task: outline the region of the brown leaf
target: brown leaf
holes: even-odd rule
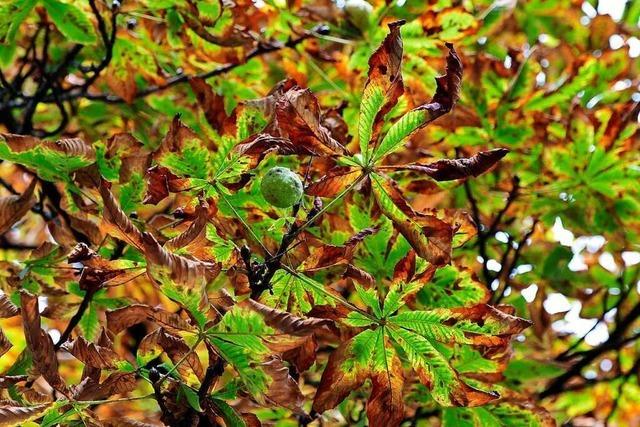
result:
[[[197,354],[193,351],[191,351],[189,346],[184,339],[176,335],[171,334],[162,328],[158,328],[153,332],[144,337],[137,350],[142,353],[152,353],[155,346],[161,348],[173,362],[175,364],[184,358],[184,362],[177,366],[177,370],[185,379],[189,378],[189,371],[193,372],[197,378],[202,379],[204,375],[204,369]]]
[[[191,184],[189,179],[180,178],[172,173],[168,168],[157,165],[153,166],[146,171],[147,191],[142,203],[155,205],[169,196],[169,193],[178,193],[186,190],[190,188]]]
[[[415,274],[416,266],[416,254],[414,250],[409,250],[409,252],[395,265],[393,277],[393,282],[396,283],[401,282],[405,283],[409,283],[412,279]]]
[[[324,245],[315,250],[304,262],[300,267],[301,270],[311,272],[331,267],[336,265],[349,263],[352,259],[357,246],[361,242],[368,236],[374,234],[378,231],[376,228],[367,228],[362,230],[347,240],[343,246]]]
[[[380,371],[372,373],[371,377],[372,387],[371,394],[367,402],[367,416],[369,421],[369,425],[373,427],[378,426],[382,427],[399,425],[404,417],[404,402],[403,394],[404,378],[402,366],[399,358],[394,357],[388,367],[387,371]]]
[[[184,232],[168,241],[164,244],[164,248],[170,251],[174,251],[186,246],[198,237],[204,230],[208,221],[209,207],[205,200],[201,198],[200,203],[196,209],[196,218]]]
[[[147,321],[155,323],[171,331],[192,330],[193,326],[178,315],[167,311],[163,309],[142,304],[133,304],[113,310],[106,311],[107,329],[113,334],[117,334],[133,325]]]
[[[289,374],[289,370],[284,364],[280,358],[275,357],[271,357],[271,359],[265,362],[260,365],[262,370],[272,379],[265,394],[266,398],[278,405],[292,410],[297,413],[303,413],[302,405],[304,401],[304,397],[301,392],[297,383]]]
[[[174,254],[164,249],[151,234],[145,232],[142,236],[143,252],[147,260],[147,268],[151,277],[158,277],[166,272],[174,283],[194,289],[198,289],[213,280],[219,273],[221,269],[219,264],[190,259],[179,255]]]
[[[109,188],[109,184],[103,180],[100,187],[100,192],[104,204],[102,220],[108,233],[121,240],[130,244],[140,251],[144,252],[144,245],[141,231],[135,227],[129,218],[121,209],[118,203]]]
[[[249,306],[263,316],[267,325],[280,330],[288,334],[299,336],[304,336],[309,335],[318,329],[332,324],[332,320],[316,318],[301,318],[293,315],[287,312],[272,308],[248,298],[247,302]]]
[[[314,335],[308,335],[302,343],[297,347],[283,353],[282,358],[296,368],[297,372],[303,372],[310,368],[316,360],[316,353],[318,349],[318,344]]]
[[[25,191],[20,195],[12,195],[4,197],[0,197],[0,236],[6,232],[18,221],[35,205],[36,201],[35,197],[33,195],[37,181],[38,180],[34,177]]]
[[[113,349],[95,344],[87,341],[83,337],[79,336],[72,343],[65,343],[63,347],[79,360],[85,364],[95,368],[105,369],[110,368],[115,368],[117,361],[121,360],[117,353]]]
[[[4,355],[6,353],[11,349],[13,345],[8,339],[2,330],[0,328],[0,357]]]
[[[317,98],[313,95],[309,89],[305,89],[295,86],[282,95],[277,101],[275,114],[278,128],[282,136],[290,140],[308,154],[319,156],[329,156],[346,153],[345,148],[331,136],[330,132],[321,124],[321,113]]]
[[[136,376],[136,372],[114,372],[107,377],[101,384],[90,378],[85,378],[76,388],[74,395],[75,399],[79,401],[96,400],[102,400],[110,397],[116,394],[125,394],[135,389],[137,385]]]
[[[129,133],[117,133],[109,138],[106,143],[106,149],[105,158],[109,159],[118,158],[121,164],[119,171],[119,183],[123,184],[129,182],[134,173],[144,174],[150,165],[151,159],[151,154],[148,149],[144,146],[142,142]]]
[[[0,389],[5,389],[12,385],[14,385],[20,382],[29,380],[27,375],[2,375],[4,376],[0,376]]]
[[[67,156],[82,157],[87,160],[91,161],[95,161],[95,151],[92,146],[77,138],[62,139],[55,142],[41,140],[35,137],[25,135],[5,134],[0,132],[0,137],[4,138],[5,142],[10,148],[12,152],[19,153],[30,150],[38,146],[44,149],[57,152]]]
[[[179,152],[182,150],[184,143],[194,139],[198,140],[199,139],[198,135],[181,121],[179,115],[174,116],[174,117],[167,133],[163,139],[159,147],[153,155],[155,159],[161,158],[164,154],[172,152]]]
[[[0,405],[0,426],[9,426],[20,425],[41,415],[52,405],[50,404],[43,404],[26,407],[10,405]]]
[[[351,264],[347,264],[347,267],[342,277],[345,278],[349,278],[353,280],[357,283],[367,288],[375,285],[375,280],[371,274]]]
[[[24,290],[20,292],[21,302],[22,317],[27,347],[32,354],[34,366],[38,373],[44,377],[51,387],[57,390],[65,390],[66,386],[58,371],[58,362],[56,352],[51,337],[46,333],[42,329],[39,309],[38,298]]]
[[[359,168],[347,166],[336,166],[328,171],[327,174],[320,178],[319,180],[312,183],[305,189],[305,193],[313,196],[333,198],[335,197],[343,191],[350,185],[355,182],[362,172]]]
[[[369,370],[360,368],[346,371],[342,368],[345,358],[349,357],[349,354],[352,340],[349,340],[333,351],[330,356],[321,378],[320,384],[317,389],[312,408],[316,413],[321,413],[329,409],[333,408],[348,396],[350,392],[359,388],[369,376]]]
[[[388,24],[390,32],[386,37],[378,49],[373,53],[368,62],[369,68],[367,81],[364,88],[365,94],[369,88],[378,87],[383,91],[385,99],[384,104],[375,117],[370,141],[374,142],[370,145],[374,147],[377,140],[384,121],[384,117],[396,104],[399,98],[404,92],[404,86],[402,77],[401,68],[403,53],[403,44],[400,32],[400,28],[406,21],[400,20]]]
[[[224,100],[224,96],[214,92],[209,84],[208,85],[204,79],[194,77],[188,80],[195,94],[199,104],[203,111],[208,122],[219,134],[223,134],[225,122],[228,118],[225,109]]]
[[[20,309],[15,305],[11,301],[7,294],[4,293],[0,295],[0,318],[8,318],[16,316],[20,313]]]
[[[451,159],[444,159],[431,163],[426,164],[416,163],[392,167],[391,168],[397,170],[413,170],[425,174],[438,181],[446,181],[479,176],[488,170],[507,154],[509,150],[501,148],[486,151],[482,151],[469,158]]]

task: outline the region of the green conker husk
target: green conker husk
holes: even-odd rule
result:
[[[287,208],[292,206],[299,202],[303,193],[303,185],[299,176],[294,172],[287,168],[281,167],[274,167],[266,173],[262,179],[260,189],[265,200],[272,205],[281,208]]]

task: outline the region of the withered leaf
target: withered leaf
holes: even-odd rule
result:
[[[304,399],[297,382],[290,376],[289,371],[280,358],[275,357],[271,357],[268,361],[264,362],[260,365],[262,369],[271,379],[271,381],[265,395],[267,399],[280,406],[288,408],[297,413],[303,413],[302,406]]]
[[[183,359],[185,362],[178,365],[177,369],[184,378],[189,378],[189,370],[193,372],[198,379],[204,377],[204,370],[197,354],[191,350],[189,346],[184,339],[176,335],[171,334],[162,328],[158,328],[153,332],[147,335],[140,344],[138,351],[142,353],[152,353],[155,347],[161,348],[175,364]]]
[[[35,204],[37,200],[33,196],[37,181],[38,180],[34,177],[25,191],[20,195],[13,195],[0,198],[0,235],[5,233],[7,231],[29,211]]]
[[[267,325],[280,330],[288,334],[299,336],[304,336],[309,335],[318,329],[332,324],[332,321],[328,319],[312,318],[301,318],[293,315],[287,312],[269,307],[253,300],[247,300],[249,306],[263,316]]]
[[[210,85],[206,83],[206,81],[200,78],[192,78],[188,80],[192,88],[208,122],[219,134],[223,134],[225,122],[228,118],[225,109],[224,100],[224,96],[214,92]]]
[[[107,321],[107,328],[112,334],[117,334],[131,326],[145,321],[149,321],[157,324],[169,330],[173,330],[177,331],[184,330],[192,330],[193,326],[186,320],[175,314],[158,307],[153,307],[142,304],[133,304],[128,306],[112,310],[107,311],[106,315]]]
[[[115,368],[115,364],[120,358],[116,352],[112,348],[105,347],[89,342],[80,336],[76,338],[73,342],[65,343],[63,347],[79,360],[85,364],[95,368],[105,369],[110,368]]]
[[[164,244],[164,248],[170,251],[174,251],[186,246],[194,240],[202,233],[206,226],[208,219],[209,207],[205,200],[201,198],[200,203],[196,209],[196,218],[184,232],[168,241]]]
[[[57,357],[51,337],[41,329],[41,321],[39,309],[38,298],[24,290],[20,293],[21,301],[22,317],[27,347],[32,354],[34,366],[40,375],[42,375],[53,388],[59,390],[65,390],[66,386],[58,370],[58,362]]]
[[[20,309],[15,305],[11,301],[7,294],[0,294],[0,318],[9,318],[17,315],[20,313]]]
[[[222,268],[219,264],[186,258],[186,257],[174,254],[164,249],[151,234],[145,232],[142,236],[143,252],[147,260],[147,268],[152,278],[158,278],[162,281],[166,273],[174,283],[191,288],[198,288],[208,283],[216,277]]]
[[[438,181],[446,181],[479,176],[488,170],[507,154],[509,150],[501,148],[486,151],[482,151],[468,158],[452,159],[443,159],[429,164],[414,163],[390,168],[398,170],[413,170],[425,174]]]
[[[358,178],[362,172],[358,168],[347,166],[336,166],[328,171],[327,173],[318,180],[310,184],[305,190],[306,193],[313,196],[333,198],[340,194],[342,192]]]
[[[301,270],[309,272],[315,271],[337,265],[349,263],[352,259],[357,246],[360,243],[368,236],[377,232],[377,228],[367,228],[362,230],[347,240],[343,246],[328,245],[324,245],[315,250],[310,257],[306,259],[300,267]]]
[[[11,349],[13,345],[12,344],[8,339],[3,331],[0,328],[0,357],[6,353]]]
[[[172,173],[168,168],[159,165],[155,165],[146,171],[147,191],[144,198],[143,203],[148,204],[157,204],[169,196],[169,193],[178,193],[187,190],[191,185],[189,179],[184,178],[180,178]]]
[[[16,405],[0,405],[0,426],[10,426],[19,425],[35,418],[43,414],[52,404],[43,404],[32,406],[22,407],[24,406],[17,406],[17,402]]]
[[[360,141],[361,146],[372,141],[371,146],[375,146],[383,124],[384,117],[396,104],[399,98],[404,92],[404,85],[401,70],[403,51],[403,44],[400,32],[400,27],[406,23],[403,19],[388,24],[390,32],[368,61],[369,68],[367,81],[364,89],[365,97],[369,97],[368,93],[379,92],[384,99],[371,124],[363,120],[358,126],[365,127],[372,127],[371,132],[360,130],[360,136],[365,135],[366,141]]]
[[[127,215],[123,212],[111,191],[107,182],[103,181],[100,187],[100,193],[102,197],[104,205],[102,220],[108,233],[121,240],[130,244],[142,252],[144,248],[142,235],[141,231],[135,227]]]
[[[317,156],[327,156],[346,153],[345,148],[331,136],[330,132],[321,124],[321,113],[318,101],[309,89],[305,89],[295,86],[283,94],[277,101],[275,114],[278,127],[282,136],[289,139],[295,146],[299,146],[302,151]]]

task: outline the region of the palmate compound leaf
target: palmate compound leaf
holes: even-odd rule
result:
[[[271,353],[284,351],[300,346],[304,339],[286,334],[279,333],[265,323],[261,315],[254,311],[244,309],[236,306],[225,314],[220,322],[206,332],[207,342],[215,347],[216,353],[222,357],[237,373],[250,394],[261,404],[272,402],[297,412],[301,411],[300,405],[302,398],[297,383],[285,372],[281,363],[274,359]]]
[[[374,164],[389,154],[403,147],[405,139],[418,130],[450,111],[458,100],[462,76],[462,64],[452,44],[446,43],[449,52],[447,59],[446,75],[436,78],[437,89],[431,102],[420,106],[406,113],[389,128],[379,145],[374,148],[372,156]]]
[[[96,159],[95,151],[91,146],[79,139],[64,139],[54,142],[44,141],[34,137],[9,134],[0,134],[0,159],[10,161],[24,166],[38,174],[44,180],[55,182],[71,182],[70,173],[94,163]]]
[[[422,311],[401,311],[405,299],[419,290],[422,284],[408,285],[397,282],[390,290],[381,305],[375,290],[355,287],[360,298],[372,311],[373,315],[358,311],[351,312],[344,321],[347,326],[358,328],[368,328],[340,346],[331,355],[322,377],[313,405],[315,411],[322,412],[335,406],[352,391],[360,387],[368,377],[374,385],[376,372],[387,373],[386,387],[385,422],[393,424],[394,420],[402,420],[403,406],[394,404],[393,396],[394,388],[402,389],[399,378],[403,371],[395,372],[395,366],[400,363],[400,355],[408,362],[408,366],[417,374],[420,381],[429,388],[435,401],[444,406],[480,406],[498,398],[495,392],[480,390],[466,383],[452,365],[448,356],[442,352],[443,346],[466,345],[497,349],[506,347],[511,337],[531,325],[528,321],[513,316],[485,304],[481,304],[468,308],[426,310]],[[374,388],[368,404],[369,416],[373,397],[378,395]],[[377,419],[370,419],[370,423],[377,423]]]

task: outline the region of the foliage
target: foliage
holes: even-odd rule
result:
[[[427,426],[637,425],[640,321],[639,274],[638,48],[640,1],[630,1],[613,17],[604,13],[609,2],[557,0],[491,1],[335,1],[65,0],[9,0],[0,5],[0,315],[0,425],[193,426],[318,425]],[[291,173],[292,195],[268,174],[276,169]]]

